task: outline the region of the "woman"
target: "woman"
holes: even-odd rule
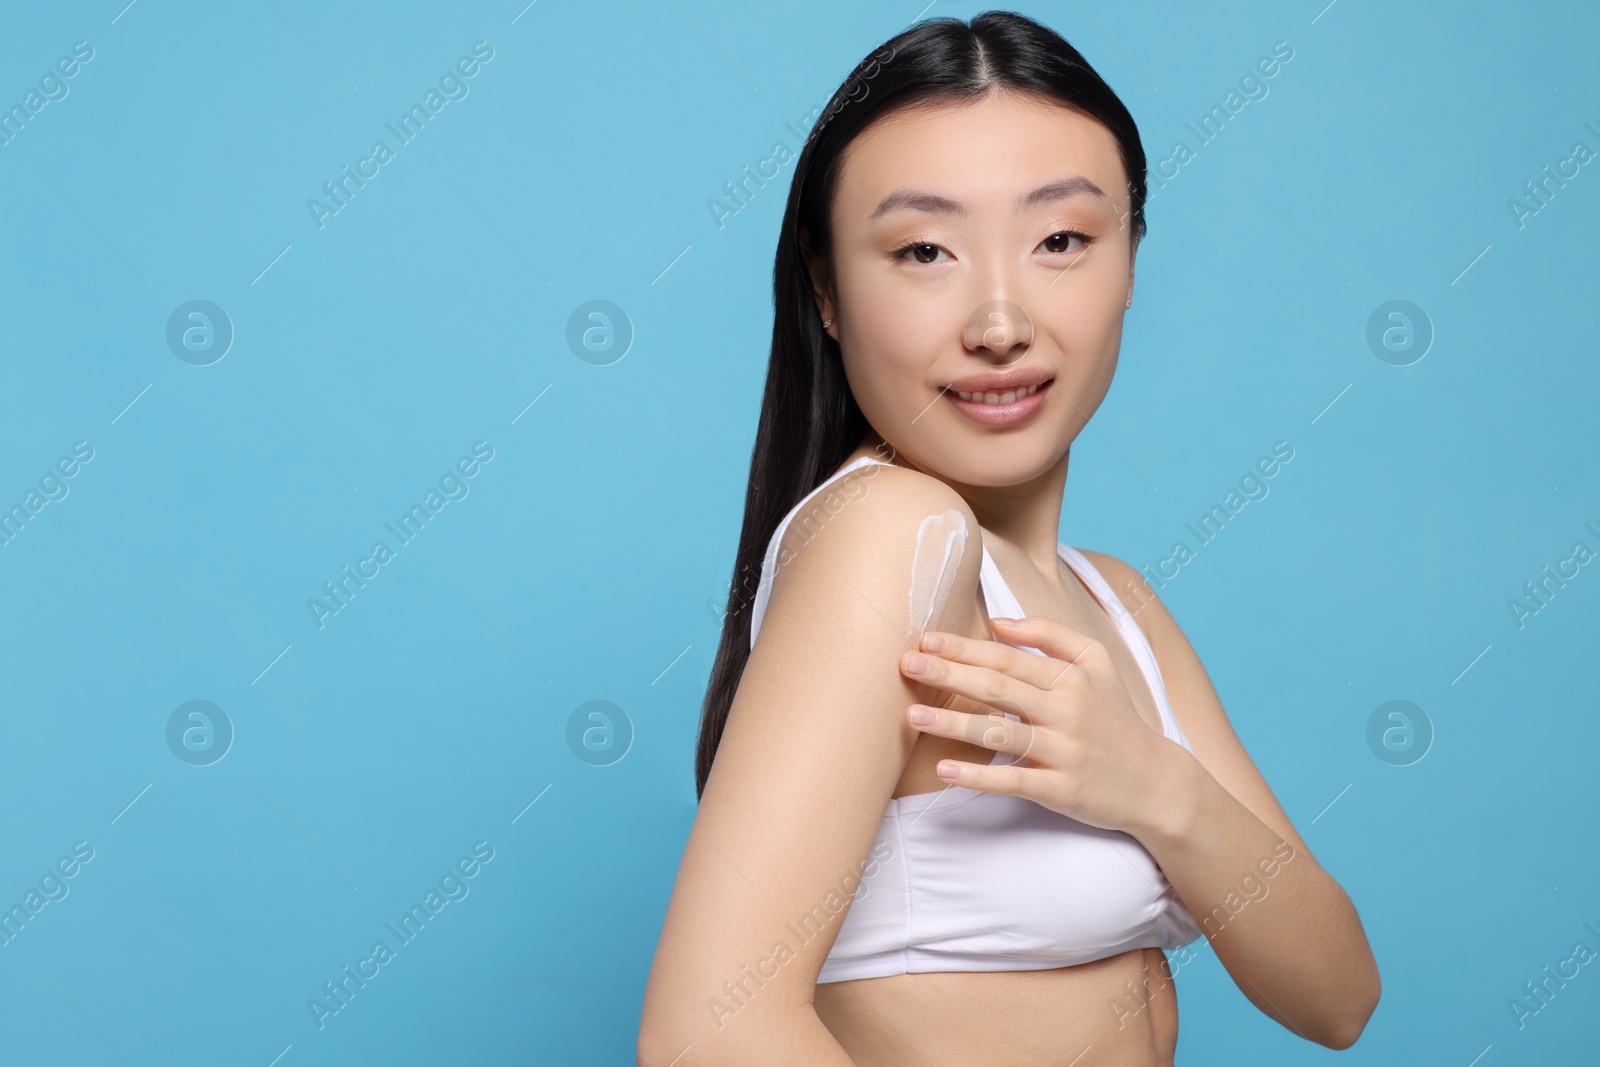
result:
[[[699,802],[645,993],[637,1060],[645,1067],[766,1064],[1169,1064],[1175,1054],[1177,1015],[1168,951],[1205,936],[1242,992],[1265,1013],[1304,1038],[1337,1049],[1354,1043],[1378,1001],[1380,977],[1353,905],[1307,849],[1236,737],[1192,648],[1161,602],[1124,562],[1057,541],[1070,447],[1110,387],[1144,225],[1145,163],[1132,117],[1076,50],[1048,29],[1011,12],[919,22],[862,63],[836,94],[798,159],[777,254],[774,340],[729,610],[706,701],[697,764]]]

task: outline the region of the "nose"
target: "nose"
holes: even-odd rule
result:
[[[964,331],[964,343],[968,349],[984,355],[1000,365],[1005,365],[1022,358],[1033,340],[1034,328],[1031,319],[1023,308],[1015,302],[1003,299],[993,299],[980,304],[968,317]]]

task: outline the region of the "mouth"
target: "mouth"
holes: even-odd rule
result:
[[[1045,396],[1053,382],[1052,378],[1031,386],[1000,392],[964,392],[946,388],[942,393],[960,413],[978,423],[989,426],[1011,426],[1027,420],[1042,406]]]
[[[970,403],[979,403],[989,406],[1005,406],[1032,395],[1050,384],[1054,379],[1046,379],[1045,381],[1020,389],[1002,392],[991,391],[985,392],[964,392],[947,387],[947,391],[961,399]]]

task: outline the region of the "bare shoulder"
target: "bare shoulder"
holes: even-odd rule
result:
[[[875,531],[881,536],[912,518],[918,523],[929,514],[940,514],[946,510],[957,510],[976,537],[978,523],[970,507],[956,491],[939,479],[909,468],[875,463],[864,465],[828,483],[793,513],[781,542],[777,558],[779,572],[814,543],[832,545],[869,538]]]
[[[1207,689],[1211,688],[1209,677],[1182,628],[1147,580],[1130,565],[1116,557],[1095,550],[1078,549],[1091,561],[1132,617],[1149,643],[1157,661],[1158,668],[1172,701],[1174,713],[1185,733],[1194,742],[1194,727],[1204,729],[1206,724],[1197,720],[1206,710],[1196,711],[1189,700],[1183,701],[1186,707],[1180,708],[1178,691],[1191,692],[1202,682]],[[1222,714],[1220,701],[1216,701],[1215,713]]]
[[[1238,736],[1205,667],[1179,623],[1145,578],[1126,562],[1104,553],[1080,548],[1100,572],[1132,616],[1151,646],[1175,716],[1193,748],[1194,756],[1226,790],[1297,849],[1309,851]]]
[[[1178,637],[1184,637],[1176,621],[1145,578],[1132,566],[1116,557],[1095,550],[1078,549],[1084,556],[1088,557],[1119,599],[1145,632],[1160,662],[1162,650],[1155,647],[1158,637],[1165,643],[1176,629]],[[1150,632],[1147,622],[1153,622],[1159,634]]]
[[[780,574],[812,545],[820,546],[822,553],[849,553],[879,545],[891,554],[904,545],[904,538],[894,535],[915,532],[926,518],[954,510],[965,528],[968,542],[979,542],[978,523],[969,505],[953,488],[938,479],[915,470],[884,464],[867,464],[837,479],[811,498],[792,516],[779,547],[777,566]]]
[[[811,1015],[816,980],[872,856],[888,802],[918,736],[904,716],[909,703],[938,701],[936,690],[906,678],[898,664],[928,598],[919,601],[913,573],[920,549],[944,580],[934,582],[943,606],[927,626],[949,629],[962,612],[972,617],[983,541],[975,516],[957,493],[939,480],[905,468],[871,464],[834,481],[797,513],[785,534],[761,629],[740,678],[679,869],[647,991],[643,1022],[666,1061],[687,1045],[720,1048],[719,1062],[764,1062],[774,1039]],[[741,1009],[736,1026],[706,1009],[724,996],[724,982],[761,959],[783,964],[778,977]],[[797,943],[784,936],[797,915],[819,923],[818,933]]]
[[[1109,554],[1087,549],[1078,550],[1091,561],[1143,632],[1155,655],[1158,667],[1180,725],[1193,742],[1198,743],[1194,733],[1229,726],[1208,676],[1182,628],[1148,582],[1129,564]]]
[[[852,772],[851,788],[865,791],[849,799],[880,815],[918,736],[903,719],[910,702],[939,702],[942,693],[910,681],[899,670],[899,658],[926,628],[968,633],[974,623],[982,557],[982,533],[972,509],[956,491],[940,480],[908,468],[877,464],[859,468],[830,484],[794,515],[782,539],[763,621],[729,713],[728,734],[742,727],[744,717],[762,716],[771,701],[807,700],[806,720],[821,730],[848,731],[852,739],[876,738],[870,751],[851,745],[827,755],[835,770]],[[796,780],[795,788],[837,787],[840,775],[821,780]],[[787,751],[774,745],[761,747],[765,759],[782,758]],[[817,738],[819,752],[846,740]],[[755,748],[729,756],[729,764],[757,753]]]

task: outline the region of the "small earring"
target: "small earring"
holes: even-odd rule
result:
[[[831,324],[834,320],[831,318],[823,319],[821,324],[823,329],[827,329]]]
[[[1125,308],[1131,308],[1131,294],[1127,300],[1125,304]]]

